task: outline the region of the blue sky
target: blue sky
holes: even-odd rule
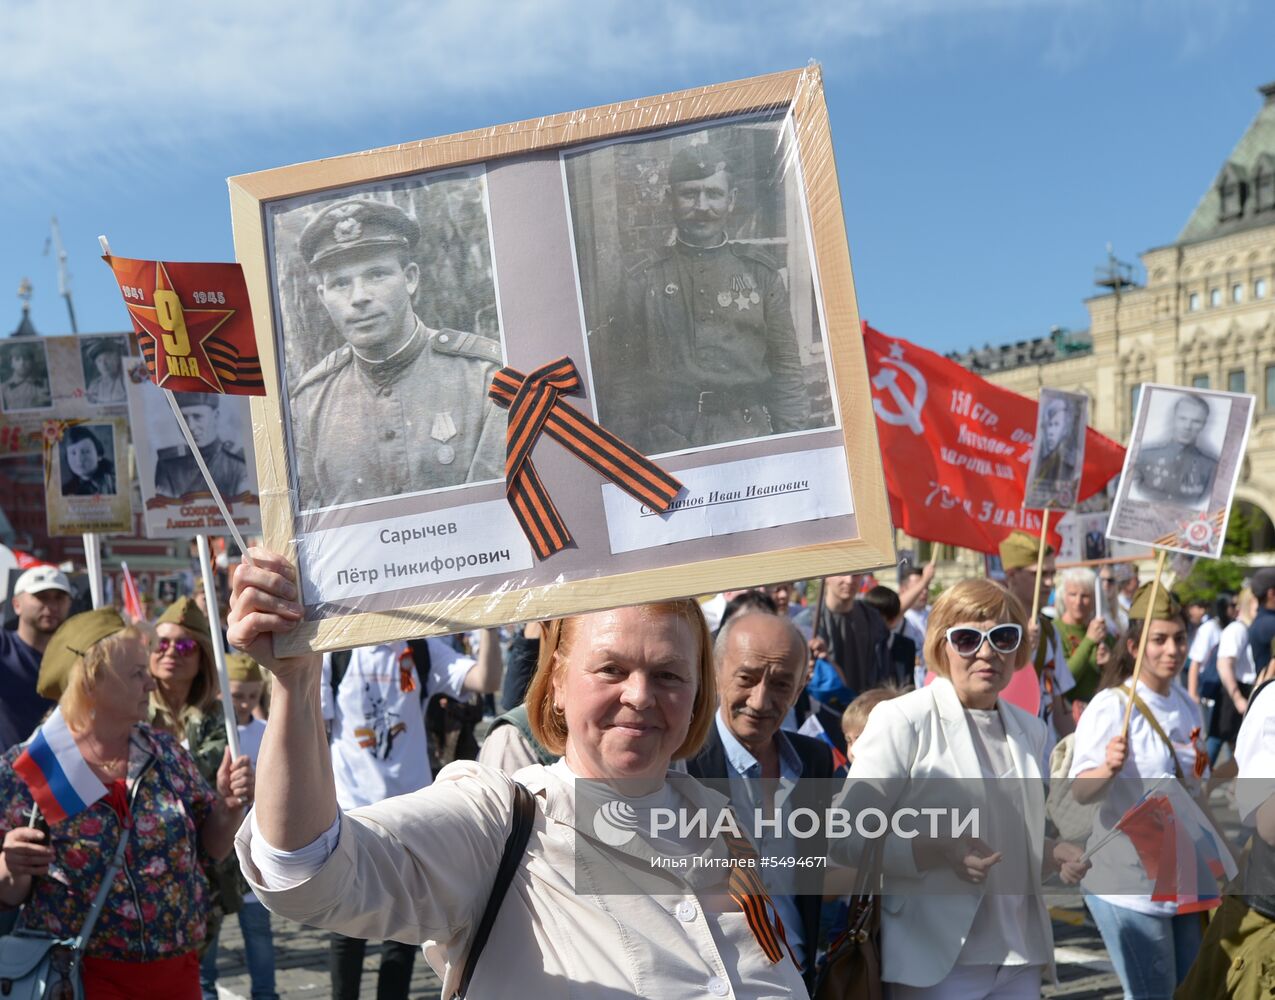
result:
[[[1083,329],[1093,276],[1109,241],[1123,260],[1173,240],[1260,104],[1256,86],[1275,79],[1275,6],[1258,0],[847,0],[832,4],[719,3],[446,0],[350,4],[327,0],[231,0],[199,5],[143,0],[73,5],[4,0],[6,29],[0,41],[0,333],[12,329],[18,319],[17,282],[28,275],[35,286],[32,320],[46,335],[69,330],[52,256],[42,256],[51,214],[61,222],[81,332],[127,328],[124,306],[97,255],[96,234],[107,233],[118,254],[181,260],[233,259],[225,177],[244,172],[803,65],[812,58],[822,62],[858,295],[863,315],[884,331],[942,351],[1043,335],[1055,324]]]

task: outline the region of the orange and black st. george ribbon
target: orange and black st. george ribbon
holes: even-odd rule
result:
[[[580,391],[580,375],[571,360],[565,356],[526,375],[508,366],[495,373],[489,392],[490,399],[509,410],[506,464],[506,497],[539,559],[544,559],[570,545],[573,539],[531,461],[531,453],[543,430],[572,453],[642,504],[661,512],[666,511],[682,488],[682,483],[619,438],[559,398],[563,395]]]
[[[782,921],[758,874],[758,856],[752,844],[743,837],[723,833],[732,862],[728,882],[728,894],[741,908],[752,932],[771,963],[777,963],[787,954],[791,954]]]

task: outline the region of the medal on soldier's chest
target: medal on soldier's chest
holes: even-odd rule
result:
[[[450,411],[441,411],[435,415],[430,434],[431,438],[441,443],[435,454],[435,458],[440,464],[449,465],[455,461],[456,455],[455,448],[448,443],[458,432]]]
[[[733,295],[728,291],[718,295],[719,303],[724,306],[733,301],[737,309],[741,311],[748,309],[753,305],[759,303],[760,297],[751,276],[746,274],[735,274],[731,280],[731,288]]]

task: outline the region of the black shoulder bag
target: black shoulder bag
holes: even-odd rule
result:
[[[513,825],[505,844],[492,889],[465,962],[460,982],[452,1000],[464,1000],[480,957],[487,943],[503,900],[524,854],[533,827],[536,809],[534,795],[522,784],[514,782]]]

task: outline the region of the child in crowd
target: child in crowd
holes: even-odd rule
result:
[[[854,756],[853,745],[866,726],[869,717],[873,709],[882,702],[898,697],[904,693],[903,689],[893,684],[886,684],[867,691],[855,698],[845,710],[842,717],[842,728],[846,741],[846,752],[849,762],[853,766]]]

